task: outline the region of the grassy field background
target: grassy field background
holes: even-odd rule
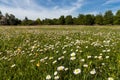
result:
[[[103,80],[120,80],[120,26],[1,26],[0,29],[0,80],[51,80]]]

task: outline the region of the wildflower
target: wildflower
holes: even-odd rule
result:
[[[52,62],[54,64],[58,61],[56,60]]]
[[[44,59],[40,59],[40,62],[44,62],[46,60]]]
[[[97,58],[97,56],[94,56],[94,58]]]
[[[110,49],[108,49],[107,52],[110,52]]]
[[[31,63],[36,61],[34,60],[30,60]]]
[[[14,64],[10,67],[12,68],[16,66],[16,64]]]
[[[71,57],[70,60],[75,60],[77,58],[75,57]]]
[[[59,73],[56,71],[55,70],[54,75],[57,75]]]
[[[59,76],[55,76],[54,79],[57,80],[59,79]]]
[[[63,54],[64,54],[68,51],[64,51]]]
[[[103,67],[105,64],[106,63],[102,63]]]
[[[74,51],[73,54],[72,52],[70,56],[72,57],[76,55]]]
[[[57,70],[60,71],[64,70],[64,66],[61,66],[57,67]]]
[[[87,48],[88,48],[88,46],[84,47]]]
[[[107,59],[110,57],[108,56],[104,57]]]
[[[84,59],[79,60],[82,62],[83,62],[86,60]]]
[[[81,69],[76,69],[72,72],[76,75],[78,74],[81,73]]]
[[[49,60],[52,60],[53,58],[54,57],[49,57]]]
[[[90,70],[90,74],[95,74],[96,72],[94,68],[91,72]]]
[[[88,59],[92,57],[91,56],[87,56]]]
[[[36,65],[38,68],[40,66],[40,62],[39,61]]]
[[[109,77],[108,80],[115,80],[111,77]]]
[[[46,77],[46,80],[50,80],[51,78],[50,74],[49,76],[48,74]]]
[[[47,57],[44,58],[45,60],[49,58]]]
[[[98,59],[102,59],[102,56],[98,56]]]
[[[67,69],[69,68],[65,68],[65,71],[69,70]]]
[[[64,59],[64,56],[62,56],[57,59],[59,60]]]
[[[88,65],[86,64],[84,64],[83,67],[88,67]]]

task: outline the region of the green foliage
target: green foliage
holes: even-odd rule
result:
[[[114,16],[111,10],[107,11],[106,10],[104,17],[104,21],[103,21],[105,25],[112,25],[113,24],[113,20]]]
[[[64,16],[60,16],[59,20],[59,24],[62,25],[66,24],[65,23],[65,19]]]
[[[36,20],[34,24],[39,25],[43,24],[42,23],[42,22],[39,18],[37,19]]]
[[[65,20],[65,24],[68,25],[72,25],[73,24],[73,20],[71,15],[67,15],[69,16],[66,16]]]
[[[43,20],[43,24],[46,25],[52,25],[54,22],[50,19],[45,18],[47,19]]]
[[[84,25],[85,23],[85,15],[81,14],[79,14],[78,19],[78,24],[80,25]]]
[[[95,24],[99,25],[103,25],[103,18],[102,14],[98,14],[97,16],[96,14],[95,20]]]
[[[84,17],[85,19],[85,25],[93,25],[94,23],[94,15],[88,14]]]
[[[120,10],[118,10],[114,18],[114,24],[116,25],[120,25]]]
[[[29,20],[26,16],[25,18],[22,22],[21,24],[24,25],[34,25],[34,21],[33,20]]]
[[[79,25],[78,18],[74,17],[73,20],[73,24],[75,25]]]
[[[109,11],[106,11],[104,15],[100,14],[95,15],[91,14],[85,14],[87,15],[81,14],[79,14],[78,17],[72,17],[71,15],[67,15],[65,18],[64,15],[63,15],[58,18],[54,18],[52,19],[46,18],[42,20],[39,18],[35,20],[29,20],[26,16],[24,20],[20,20],[17,18],[12,14],[8,15],[10,14],[6,13],[5,16],[3,16],[1,10],[0,13],[0,25],[114,25],[112,24],[116,25],[120,25],[120,11],[119,9],[115,15],[114,16],[111,10],[107,10]]]

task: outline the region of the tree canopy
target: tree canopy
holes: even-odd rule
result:
[[[58,18],[54,18],[52,19],[46,18],[42,20],[39,18],[35,19],[37,20],[32,20],[26,17],[25,16],[24,20],[21,20],[15,17],[15,15],[6,13],[4,16],[0,10],[0,25],[120,25],[120,10],[117,11],[115,15],[113,14],[111,10],[109,10],[107,11],[103,14],[104,13],[100,14],[102,13],[96,15],[90,14],[85,14],[87,15],[83,14],[80,14],[76,17],[71,16],[73,15],[68,15],[66,16],[62,15]]]

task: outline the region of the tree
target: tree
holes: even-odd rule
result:
[[[94,15],[88,14],[85,16],[85,25],[93,25],[94,23]]]
[[[9,21],[10,17],[8,13],[5,14],[5,19],[6,23],[5,21],[6,24],[4,25],[9,25]]]
[[[65,24],[68,25],[72,25],[73,24],[73,20],[71,15],[67,15],[69,16],[66,16],[65,20]]]
[[[109,10],[105,12],[104,18],[104,22],[102,22],[106,25],[112,25],[113,23],[113,18],[114,16],[111,10]]]
[[[65,23],[65,19],[63,15],[61,16],[60,16],[59,20],[59,24],[62,25],[66,24]]]
[[[21,24],[24,25],[34,25],[34,21],[33,20],[29,20],[26,16],[25,18],[22,22]]]
[[[79,25],[78,18],[74,17],[73,20],[73,25]]]
[[[35,25],[41,25],[42,23],[42,22],[39,18],[35,20]]]
[[[2,17],[3,16],[1,10],[0,12],[0,20]]]
[[[102,14],[98,14],[97,16],[96,14],[95,20],[95,24],[102,25],[103,25],[103,18]]]
[[[9,25],[15,25],[16,23],[16,19],[14,15],[12,14],[10,14],[9,19]]]
[[[47,19],[47,18],[43,20],[43,24],[46,25],[52,25],[53,23],[54,22],[50,19]]]
[[[85,15],[81,14],[79,14],[78,19],[78,24],[80,25],[84,25],[85,23]]]
[[[52,21],[53,21],[53,25],[60,25],[59,19],[54,18]]]
[[[120,10],[118,10],[114,18],[114,24],[119,25],[120,25]]]

